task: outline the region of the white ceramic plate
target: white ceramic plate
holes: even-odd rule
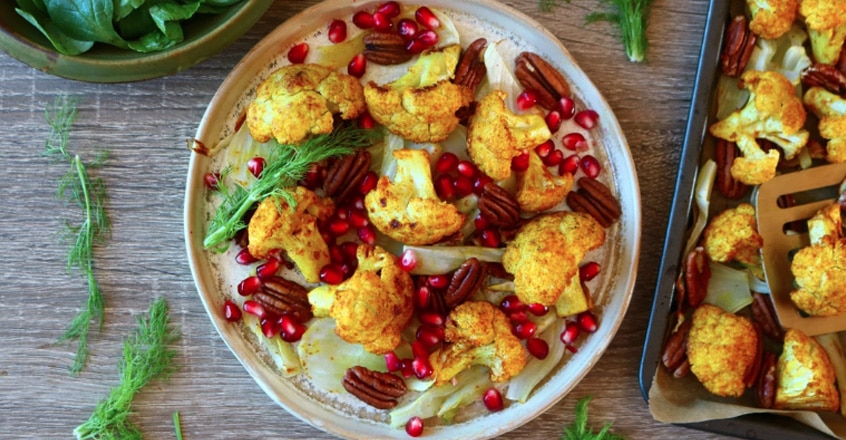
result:
[[[600,124],[592,131],[595,143],[593,153],[603,165],[603,178],[620,199],[623,215],[608,231],[606,244],[592,259],[601,263],[603,273],[589,284],[600,323],[598,331],[581,341],[578,353],[567,356],[539,386],[525,404],[513,404],[501,412],[490,414],[482,413],[468,420],[450,425],[427,428],[424,437],[446,439],[495,437],[522,425],[545,411],[570,392],[600,358],[615,334],[626,312],[634,285],[640,245],[641,215],[639,190],[635,170],[626,141],[608,104],[557,39],[524,14],[492,1],[474,0],[470,1],[426,0],[415,3],[440,9],[453,17],[457,24],[470,30],[462,33],[461,44],[465,46],[476,37],[474,29],[495,41],[497,33],[541,55],[554,64],[570,82],[579,108],[593,108],[600,114]],[[202,177],[215,166],[213,159],[195,153],[191,159],[187,182],[185,206],[185,229],[187,250],[193,275],[201,298],[215,328],[249,373],[269,396],[295,416],[327,432],[350,438],[407,438],[405,431],[325,404],[298,380],[283,377],[244,327],[226,322],[221,311],[224,300],[234,296],[237,283],[242,278],[232,258],[232,248],[223,258],[203,248],[202,244],[209,218],[209,200]],[[285,50],[293,44],[324,30],[331,19],[351,16],[356,10],[371,10],[379,1],[329,0],[304,11],[280,26],[252,49],[227,77],[212,100],[197,131],[196,139],[213,146],[231,132],[260,80],[277,67],[286,63]]]

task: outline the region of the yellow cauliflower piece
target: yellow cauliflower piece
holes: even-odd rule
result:
[[[786,159],[791,159],[802,149],[807,142],[809,134],[803,127],[807,116],[801,99],[796,96],[794,86],[782,74],[772,71],[763,72],[751,70],[744,73],[741,78],[745,87],[750,91],[749,101],[744,108],[732,112],[728,117],[711,125],[708,129],[712,135],[736,143],[743,155],[735,160],[731,170],[732,176],[748,185],[756,185],[766,182],[774,177],[780,154],[774,148],[766,154],[755,139],[760,138],[766,139],[779,145],[783,151]]]
[[[297,205],[292,208],[282,199],[267,198],[260,202],[248,225],[249,253],[258,258],[266,258],[271,251],[284,250],[308,282],[319,282],[319,270],[330,262],[328,247],[317,227],[317,221],[327,219],[332,213],[334,209],[331,199],[321,199],[313,192],[303,187],[296,187],[292,194]]]
[[[838,61],[846,36],[846,4],[841,0],[802,0],[798,11],[804,19],[808,32],[815,61],[819,63],[832,65]]]
[[[256,91],[256,96],[247,108],[246,123],[253,138],[259,142],[266,142],[275,138],[280,144],[296,144],[311,134],[324,134],[333,131],[334,114],[339,113],[343,119],[351,119],[360,115],[366,108],[361,84],[357,79],[349,75],[336,72],[326,67],[315,64],[298,64],[285,66],[273,72],[261,82]]]
[[[758,354],[758,335],[749,319],[726,312],[719,307],[704,303],[697,307],[692,316],[692,323],[689,335],[687,353],[692,372],[708,391],[719,396],[740,397],[746,389],[745,378],[753,368]]]
[[[826,147],[826,160],[833,163],[846,162],[846,99],[839,96],[821,87],[812,87],[804,94],[804,102],[808,109],[820,119],[818,128],[821,136],[828,140]]]
[[[573,186],[574,179],[572,174],[567,173],[562,176],[555,175],[549,171],[535,151],[529,149],[529,164],[527,170],[517,175],[517,185],[516,198],[522,210],[530,212],[538,212],[547,210],[559,204],[566,196]]]
[[[511,160],[521,154],[523,150],[529,150],[550,139],[551,134],[542,116],[535,114],[515,115],[505,105],[506,92],[495,90],[480,100],[473,115],[470,119],[467,135],[467,151],[472,160],[480,170],[495,180],[503,180],[511,175]]]
[[[458,231],[463,224],[465,217],[454,205],[440,200],[436,194],[432,180],[431,169],[428,152],[424,150],[400,149],[392,153],[397,162],[397,170],[393,182],[385,175],[380,178],[375,189],[365,196],[365,204],[371,223],[382,233],[404,244],[419,245],[432,244]]]
[[[538,303],[549,306],[553,306],[568,286],[573,276],[578,276],[579,264],[587,252],[601,246],[605,241],[605,229],[591,216],[581,213],[562,211],[538,216],[524,225],[507,245],[502,260],[505,270],[514,275],[515,293],[522,302],[527,304]]]
[[[808,221],[811,244],[801,249],[795,254],[791,264],[791,271],[794,275],[797,288],[790,293],[790,297],[797,307],[812,316],[835,316],[846,312],[846,240],[841,235],[841,220],[839,204],[833,203],[819,212]]]
[[[314,316],[319,317],[330,316],[336,320],[335,333],[346,342],[362,344],[365,350],[375,354],[385,354],[395,349],[401,342],[403,330],[411,318],[413,311],[413,282],[410,275],[401,269],[397,258],[380,247],[362,244],[358,247],[356,256],[358,263],[356,271],[351,277],[337,285],[322,285],[309,292],[308,297]]]
[[[752,16],[749,26],[751,31],[763,38],[768,39],[776,39],[788,31],[791,27],[797,15],[799,4],[799,0],[746,0]]]
[[[726,263],[735,261],[751,267],[761,266],[760,250],[763,245],[763,240],[757,231],[757,226],[755,210],[751,204],[742,203],[734,208],[729,208],[712,218],[704,232],[703,239],[703,246],[710,259],[715,262]]]
[[[373,118],[393,133],[411,141],[420,143],[441,142],[458,126],[460,121],[456,114],[458,110],[469,105],[473,100],[473,92],[468,88],[451,82],[462,48],[456,44],[439,51],[431,51],[423,54],[404,76],[391,83],[381,86],[371,81],[364,88],[364,97],[368,110]]]
[[[835,385],[836,379],[834,368],[827,353],[816,340],[795,329],[787,329],[784,340],[783,349],[776,366],[776,375],[777,387],[773,406],[777,409],[786,409],[836,411],[840,405],[840,395]]]

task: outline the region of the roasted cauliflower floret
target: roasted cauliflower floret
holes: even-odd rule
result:
[[[413,282],[409,274],[401,269],[397,258],[380,247],[362,244],[358,247],[356,257],[359,264],[354,274],[348,279],[337,285],[322,285],[309,292],[308,297],[314,316],[319,317],[331,316],[336,322],[335,332],[338,336],[349,343],[359,343],[368,351],[375,354],[384,354],[393,350],[400,344],[402,331],[408,323],[413,313]]]
[[[479,101],[475,111],[469,122],[467,137],[467,150],[470,157],[480,170],[495,180],[502,180],[510,176],[512,159],[521,154],[523,150],[530,150],[549,139],[551,134],[542,116],[535,114],[513,114],[505,105],[506,92],[494,90]]]
[[[712,135],[736,143],[743,155],[735,160],[731,170],[732,176],[749,185],[761,184],[773,178],[779,159],[778,151],[773,149],[765,153],[757,142],[757,138],[766,139],[779,145],[783,151],[786,159],[791,159],[803,148],[810,134],[802,128],[806,118],[806,113],[801,99],[796,96],[793,85],[782,74],[775,72],[746,71],[741,78],[744,85],[750,92],[748,103],[742,109],[734,111],[726,118],[710,126],[709,130]]]
[[[456,114],[458,110],[469,105],[473,99],[473,92],[468,88],[451,82],[462,48],[456,44],[439,51],[431,51],[423,54],[404,76],[395,81],[382,86],[370,81],[364,88],[364,97],[371,116],[391,132],[408,140],[420,143],[439,142],[445,139],[458,126],[460,121]]]
[[[334,114],[339,113],[342,119],[351,119],[360,115],[366,108],[361,84],[357,79],[349,75],[336,72],[326,67],[315,64],[299,64],[285,66],[273,72],[257,87],[255,99],[248,106],[245,121],[253,138],[259,142],[266,142],[275,138],[280,144],[295,144],[311,134],[324,134],[333,130]]]
[[[767,39],[776,39],[788,31],[796,18],[799,4],[799,0],[745,0],[752,14],[752,18],[749,24],[750,30],[761,37]]]
[[[751,204],[742,203],[734,208],[729,208],[712,218],[704,232],[703,239],[703,246],[710,259],[715,262],[726,263],[735,261],[750,267],[757,267],[761,265],[760,250],[763,245],[763,240],[757,231],[757,226],[755,210]]]
[[[834,368],[827,353],[816,340],[795,329],[788,329],[785,335],[782,353],[779,357],[776,368],[776,392],[773,406],[777,409],[786,409],[836,411],[840,404],[840,395],[835,385],[836,379]]]
[[[540,158],[533,150],[529,150],[529,165],[526,171],[517,174],[517,185],[516,198],[521,209],[530,212],[538,212],[548,210],[563,201],[573,185],[574,179],[572,174],[566,173],[561,176],[555,175],[549,171]]]
[[[809,233],[811,244],[796,253],[791,263],[791,270],[798,288],[789,293],[791,300],[802,310],[812,316],[833,316],[846,312],[846,239],[841,236],[841,217],[839,204],[833,203],[819,212],[808,221]]]
[[[269,197],[260,202],[248,225],[249,253],[258,258],[266,258],[271,251],[283,250],[299,269],[307,282],[319,282],[319,270],[330,262],[329,250],[317,227],[317,221],[329,218],[334,210],[332,201],[328,199],[321,199],[313,192],[303,187],[296,187],[292,195],[297,204],[292,208],[281,198]]]
[[[605,229],[591,216],[581,213],[562,211],[538,216],[524,225],[507,245],[502,261],[505,270],[514,275],[514,283],[515,293],[522,302],[527,304],[538,303],[549,306],[554,305],[564,291],[575,291],[568,286],[574,276],[578,276],[579,264],[587,252],[600,246],[605,242]]]
[[[846,37],[846,4],[841,0],[802,0],[798,11],[804,19],[811,42],[812,51],[816,62],[830,65],[837,62]]]
[[[821,136],[828,140],[826,147],[826,160],[835,163],[846,162],[846,99],[839,96],[821,87],[812,87],[805,93],[804,102],[808,109],[820,119],[818,128]]]
[[[520,372],[526,364],[526,353],[518,338],[512,334],[509,320],[503,312],[489,302],[483,301],[469,301],[461,304],[450,312],[445,329],[445,346],[431,354],[429,359],[434,371],[433,375],[437,385],[450,382],[458,373],[475,365],[484,365],[490,369],[490,379],[495,382],[505,382]]]
[[[435,192],[431,174],[431,167],[427,150],[400,149],[392,153],[397,162],[397,171],[392,183],[386,175],[380,178],[375,189],[365,196],[365,204],[371,223],[384,234],[404,244],[421,245],[434,243],[458,231],[463,224],[465,217],[454,205],[440,200]]]
[[[746,388],[746,378],[755,367],[755,362],[758,355],[758,335],[749,319],[726,312],[718,307],[706,303],[697,307],[692,316],[692,323],[689,335],[687,353],[692,372],[708,391],[719,396],[740,397]]]

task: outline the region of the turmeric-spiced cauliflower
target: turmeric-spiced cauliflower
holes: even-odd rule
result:
[[[746,184],[757,185],[773,179],[780,157],[776,148],[764,153],[756,139],[761,138],[774,142],[783,150],[786,159],[792,159],[807,143],[809,133],[802,128],[806,118],[806,113],[801,99],[795,95],[794,86],[782,74],[771,71],[762,72],[749,70],[740,77],[744,85],[750,92],[748,103],[742,109],[734,111],[726,118],[711,125],[709,130],[712,135],[736,143],[743,155],[735,160],[731,168],[731,175]]]
[[[348,279],[337,285],[322,285],[309,292],[308,297],[314,316],[319,317],[330,316],[336,320],[335,333],[346,342],[362,344],[366,351],[376,354],[385,354],[395,349],[400,343],[403,330],[410,320],[413,310],[413,282],[408,272],[402,270],[396,257],[380,247],[363,244],[358,246],[356,255],[358,266],[354,274]]]
[[[808,109],[820,119],[818,127],[821,136],[828,140],[826,147],[826,160],[833,163],[846,162],[846,99],[821,87],[812,87],[804,94],[804,102]]]
[[[751,204],[742,203],[735,207],[727,209],[713,217],[704,231],[703,240],[703,246],[710,259],[715,262],[726,263],[735,261],[749,267],[757,267],[761,265],[760,250],[763,245],[763,240],[757,231],[757,224],[755,214],[755,209]]]
[[[799,0],[746,0],[752,16],[749,26],[751,31],[763,38],[768,39],[776,39],[788,31],[791,27],[797,15],[799,3]]]
[[[248,105],[245,122],[253,138],[260,143],[274,139],[282,144],[296,144],[311,134],[324,134],[333,131],[334,114],[339,113],[342,119],[353,119],[365,111],[365,103],[361,84],[355,77],[337,72],[318,64],[299,64],[285,66],[273,72],[257,87],[255,99]]]
[[[818,410],[827,411],[836,411],[840,404],[840,395],[835,384],[836,378],[835,371],[828,354],[816,340],[795,329],[787,329],[784,338],[783,350],[778,359],[776,370],[776,389],[773,407],[777,409]]]
[[[791,268],[797,288],[790,293],[790,297],[797,307],[812,316],[831,316],[846,313],[846,238],[842,238],[840,206],[837,202],[824,208],[808,221],[810,245],[799,250],[795,255],[791,263]]]
[[[517,184],[516,199],[521,209],[528,212],[540,212],[550,209],[563,201],[573,185],[574,179],[572,174],[566,173],[560,176],[551,173],[534,150],[528,150],[529,164],[526,170],[517,174]]]
[[[834,64],[838,61],[846,36],[846,4],[841,0],[802,0],[798,11],[804,19],[811,42],[811,46],[815,61],[824,64]]]

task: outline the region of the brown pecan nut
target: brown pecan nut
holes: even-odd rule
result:
[[[592,216],[604,227],[608,227],[621,216],[621,209],[619,204],[611,192],[605,185],[600,182],[590,178],[583,177],[578,180],[579,189],[576,191],[570,191],[566,198],[568,204],[573,211],[586,213]]]
[[[718,191],[724,196],[730,199],[736,200],[742,198],[745,194],[747,190],[747,185],[734,177],[731,172],[732,165],[740,153],[739,149],[735,143],[722,139],[718,139],[715,148],[715,161],[717,165],[717,172],[715,181]]]
[[[443,298],[447,307],[451,309],[461,303],[480,288],[484,282],[487,273],[486,264],[481,262],[475,258],[471,258],[467,260],[454,272],[445,294]]]
[[[487,42],[485,38],[479,38],[469,45],[463,54],[456,68],[453,83],[462,85],[474,91],[486,74],[486,67],[480,56],[485,49]]]
[[[297,283],[278,276],[273,276],[263,282],[260,290],[253,295],[253,300],[263,305],[266,310],[271,313],[278,316],[285,314],[291,314],[295,316],[302,322],[309,320],[312,316],[311,307],[308,301],[308,290]]]
[[[530,52],[522,52],[516,59],[515,75],[523,88],[533,90],[537,93],[537,101],[540,105],[548,110],[552,110],[557,106],[560,99],[571,94],[570,87],[563,75],[545,60],[537,54]]]
[[[763,352],[761,367],[757,380],[755,390],[758,403],[761,408],[769,409],[773,406],[776,388],[776,367],[777,359],[775,353],[769,352]]]
[[[670,335],[665,344],[662,354],[662,363],[673,376],[678,378],[683,377],[690,371],[690,367],[687,355],[688,338],[691,326],[691,321],[686,319],[677,330]]]
[[[336,160],[329,168],[323,185],[323,189],[326,196],[335,198],[337,201],[341,201],[356,191],[369,170],[371,162],[371,155],[367,150],[359,149],[354,154],[341,157]]]
[[[801,73],[801,80],[803,84],[809,87],[822,87],[835,94],[843,96],[846,95],[846,75],[835,66],[823,64],[814,64],[804,69]]]
[[[367,34],[363,39],[365,47],[362,53],[368,61],[382,65],[391,65],[404,63],[412,58],[412,54],[406,50],[406,43],[402,36],[393,32],[375,31]]]
[[[389,409],[397,406],[397,399],[405,394],[407,390],[405,382],[399,377],[393,374],[371,370],[363,366],[355,366],[346,370],[342,380],[342,384],[345,390],[367,404],[380,409]]]
[[[704,299],[707,293],[708,284],[711,273],[708,257],[703,246],[697,246],[685,257],[684,270],[685,290],[687,294],[687,302],[692,307],[698,306]]]
[[[774,341],[779,342],[783,341],[784,335],[784,331],[780,325],[771,299],[768,295],[761,294],[757,292],[753,294],[752,313],[752,318],[760,327],[764,335],[770,338]]]
[[[730,77],[737,77],[743,72],[750,58],[756,42],[756,36],[749,28],[746,17],[738,14],[726,28],[725,39],[724,45],[720,57],[720,64],[723,73]]]
[[[520,220],[520,209],[519,204],[515,197],[505,189],[493,182],[488,182],[484,187],[479,199],[478,206],[481,213],[491,224],[501,227],[507,227],[517,224]]]

